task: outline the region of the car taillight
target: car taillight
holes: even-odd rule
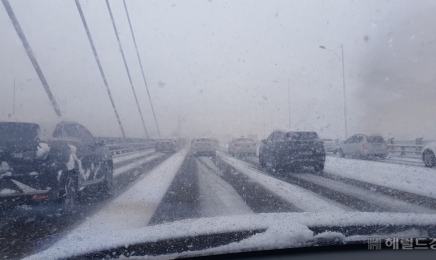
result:
[[[42,199],[46,197],[48,195],[46,194],[33,194],[35,195],[30,195],[30,199]]]
[[[363,143],[363,149],[366,150],[367,150],[367,143]]]

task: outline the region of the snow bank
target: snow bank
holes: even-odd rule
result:
[[[378,185],[429,197],[436,198],[436,170],[427,168],[407,165],[391,164],[387,163],[362,160],[354,160],[331,157],[326,157],[325,172]]]

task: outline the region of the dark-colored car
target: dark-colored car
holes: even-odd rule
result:
[[[104,142],[95,139],[91,133],[83,126],[74,122],[54,121],[41,123],[15,122],[0,122],[0,215],[5,216],[19,212],[25,208],[28,212],[43,212],[47,210],[51,211],[69,213],[75,209],[77,196],[86,188],[95,187],[107,194],[111,190],[113,174],[113,164],[111,152],[104,146]]]
[[[318,136],[317,132],[296,132],[274,131],[266,140],[262,140],[259,152],[259,162],[262,167],[270,165],[275,169],[289,167],[292,169],[296,169],[302,166],[310,166],[314,167],[315,171],[320,172],[324,170],[325,157],[326,155],[323,142]]]
[[[165,140],[157,142],[155,148],[155,152],[176,152],[178,147],[178,145],[172,140]]]

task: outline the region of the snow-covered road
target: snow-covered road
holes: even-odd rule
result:
[[[96,243],[113,243],[115,234],[151,225],[156,225],[179,220],[207,217],[283,212],[345,212],[349,211],[423,213],[436,214],[436,196],[434,192],[436,171],[422,167],[393,164],[382,162],[346,159],[328,156],[324,173],[318,174],[310,169],[304,169],[300,172],[285,172],[277,173],[259,166],[257,158],[235,158],[228,155],[226,151],[218,151],[216,158],[208,157],[194,157],[187,149],[173,155],[154,153],[153,149],[116,157],[115,179],[121,183],[129,178],[137,178],[124,184],[120,192],[94,210],[90,210],[83,221],[73,230],[63,235],[56,243],[50,242],[52,250],[67,247],[72,238],[78,237],[92,246]],[[142,167],[154,162],[155,166],[147,168]]]

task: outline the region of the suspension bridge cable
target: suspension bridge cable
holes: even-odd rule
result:
[[[123,2],[125,10],[129,25],[132,37],[136,51],[137,56],[141,70],[143,79],[147,92],[155,122],[159,137],[161,137],[159,127],[155,113],[151,97],[147,83],[144,72],[138,49],[136,41],[132,27],[130,18],[128,10],[126,5],[126,1],[124,0],[123,1]]]
[[[19,37],[34,68],[43,86],[50,101],[57,116],[62,116],[58,105],[53,95],[46,79],[41,69],[31,48],[26,38],[11,6],[8,0],[2,0],[3,4],[14,27]]]
[[[126,137],[120,118],[118,113],[109,87],[98,55],[96,50],[85,18],[80,4],[79,0],[75,0],[77,8],[79,13],[87,35],[96,61],[102,78],[104,83],[110,100],[115,114],[121,131],[124,138],[126,138]]]
[[[133,84],[129,69],[127,64],[123,50],[116,27],[112,13],[110,5],[108,0],[106,0],[106,4],[109,12],[112,23],[115,33],[118,43],[120,52],[122,56],[124,64],[129,80],[135,99],[138,109],[146,135],[147,138],[149,138],[148,134],[139,104],[136,94]]]

